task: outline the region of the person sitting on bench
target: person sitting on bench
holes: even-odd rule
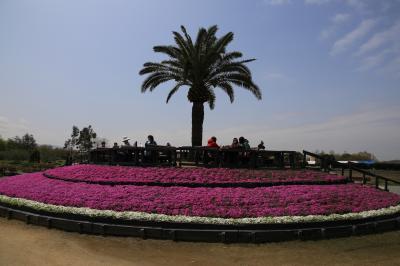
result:
[[[151,163],[155,163],[157,160],[158,156],[158,152],[156,151],[146,150],[145,153],[146,160]],[[148,135],[147,139],[148,139],[145,143],[145,148],[154,147],[158,146],[157,145],[156,141],[155,141],[153,136],[152,135]]]

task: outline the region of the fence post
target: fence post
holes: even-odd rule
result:
[[[289,159],[290,167],[291,169],[295,169],[295,154],[291,152],[289,154]]]
[[[363,173],[363,184],[366,184],[366,175],[367,174]]]
[[[379,177],[377,176],[375,176],[375,186],[378,190],[379,186]]]
[[[385,179],[385,189],[384,187],[385,191],[389,191],[388,188],[388,181],[389,180]]]
[[[306,168],[307,164],[306,157],[306,153],[303,149],[303,168]]]
[[[348,162],[349,176],[349,180],[352,181],[352,171],[351,162]]]

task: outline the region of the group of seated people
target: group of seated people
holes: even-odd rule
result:
[[[138,143],[136,140],[132,146],[129,141],[131,140],[130,138],[126,137],[124,137],[122,141],[123,144],[120,147],[117,142],[114,143],[113,148],[128,147],[138,147]],[[152,135],[148,135],[147,140],[145,143],[145,147],[154,146],[159,146]],[[171,145],[168,141],[166,145],[166,146],[170,147]],[[103,149],[105,146],[105,142],[104,142],[103,141],[102,145]],[[139,147],[141,147],[141,144],[139,144]],[[104,143],[104,145],[103,144]]]
[[[250,145],[248,140],[242,136],[238,138],[234,137],[232,141],[232,144],[227,146],[222,146],[221,148],[228,148],[237,149],[235,148],[246,149],[251,149]],[[217,144],[217,138],[214,136],[213,136],[208,140],[207,147],[215,148],[219,148],[221,147]],[[265,150],[265,146],[263,141],[261,141],[259,145],[258,143],[257,149],[260,150]]]
[[[225,146],[220,147],[217,143],[217,139],[214,135],[208,140],[207,147],[214,148],[221,148],[221,150],[230,151],[227,153],[222,153],[222,157],[218,157],[216,153],[211,152],[207,152],[204,154],[206,163],[219,163],[216,161],[221,160],[225,163],[232,164],[240,164],[244,165],[250,163],[250,153],[245,150],[250,150],[251,148],[248,140],[242,136],[238,138],[233,138],[231,145]],[[262,140],[258,146],[257,145],[257,150],[265,150],[265,146]]]
[[[230,148],[234,149],[236,148],[247,149],[251,149],[250,145],[248,140],[242,136],[238,138],[233,138],[232,143],[231,145],[224,146],[220,147],[217,143],[217,137],[213,136],[209,139],[208,140],[207,147],[216,148],[221,148],[225,149]],[[117,142],[114,143],[113,148],[128,147],[138,147],[138,143],[136,140],[132,146],[129,141],[131,140],[130,138],[126,137],[124,137],[122,141],[123,144],[120,147]],[[145,143],[145,147],[154,146],[159,146],[152,135],[148,135],[147,140]],[[257,147],[258,150],[265,150],[265,146],[263,141],[260,141],[260,142]],[[101,147],[104,148],[106,147],[106,143],[104,141],[101,143]],[[168,141],[166,144],[167,147],[171,147],[171,145]]]
[[[233,138],[231,145],[221,146],[217,144],[217,138],[213,136],[207,141],[207,147],[212,148],[216,148],[214,152],[213,150],[204,151],[203,157],[206,164],[213,163],[220,164],[218,163],[238,164],[242,165],[247,164],[251,161],[252,155],[251,150],[256,150],[251,148],[248,140],[242,136],[238,138]],[[139,159],[135,159],[144,162],[156,162],[164,158],[167,162],[172,162],[172,151],[166,150],[161,150],[145,149]],[[122,141],[122,145],[120,147],[116,142],[112,148],[117,150],[117,156],[118,160],[127,161],[132,161],[134,154],[130,149],[123,149],[127,147],[143,147],[136,140],[132,146],[130,142],[130,138],[124,137]],[[154,135],[148,135],[144,147],[157,147],[158,145],[153,136]],[[261,140],[257,147],[257,150],[265,150],[264,142]],[[102,148],[105,148],[105,142],[102,142]],[[171,147],[169,141],[165,146]],[[218,152],[222,150],[222,153]]]
[[[130,142],[130,138],[124,137],[122,141],[122,145],[120,147],[116,141],[111,149],[116,151],[115,159],[118,161],[131,161],[150,162],[156,162],[161,160],[166,161],[172,163],[173,152],[169,150],[163,151],[157,151],[149,149],[138,151],[134,151],[131,149],[125,149],[131,147],[142,147],[136,140],[132,146]],[[152,135],[148,135],[147,140],[145,143],[145,148],[154,147],[159,147],[157,143]],[[101,148],[106,148],[106,143],[104,140],[101,144]],[[166,146],[171,146],[170,143],[167,143]]]

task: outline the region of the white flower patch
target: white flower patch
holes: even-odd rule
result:
[[[16,198],[0,195],[0,203],[4,203],[16,207],[27,207],[39,211],[44,211],[59,214],[71,214],[82,215],[95,218],[108,218],[126,220],[148,221],[157,222],[191,223],[225,225],[263,224],[275,224],[298,223],[325,222],[339,221],[361,219],[387,215],[400,214],[400,205],[393,206],[376,210],[364,211],[356,213],[321,215],[295,216],[262,217],[250,218],[227,218],[209,217],[173,215],[169,215],[129,211],[119,212],[111,210],[102,210],[79,207],[72,207],[48,204],[20,198]]]

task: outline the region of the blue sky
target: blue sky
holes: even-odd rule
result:
[[[147,134],[153,134],[159,143],[164,144],[168,141],[175,145],[190,144],[191,106],[186,97],[187,89],[182,89],[166,105],[165,100],[172,83],[163,85],[151,93],[139,93],[143,77],[137,74],[144,62],[162,60],[162,56],[152,52],[153,45],[173,44],[172,32],[184,24],[192,35],[200,28],[218,24],[220,36],[229,31],[235,32],[235,38],[229,49],[242,51],[245,57],[258,59],[249,65],[253,73],[253,78],[262,90],[263,98],[260,102],[247,91],[237,88],[233,105],[223,92],[217,90],[216,108],[211,112],[206,106],[204,129],[204,143],[211,134],[217,136],[221,144],[230,144],[232,137],[246,136],[254,146],[262,139],[270,149],[321,150],[342,152],[371,151],[381,160],[400,159],[400,87],[400,1],[322,0],[267,0],[185,1],[100,1],[39,1],[22,1],[0,0],[0,136],[10,137],[28,132],[34,134],[39,143],[61,145],[70,133],[72,125],[82,127],[91,124],[99,135],[112,142],[121,140],[125,136],[144,142]]]

